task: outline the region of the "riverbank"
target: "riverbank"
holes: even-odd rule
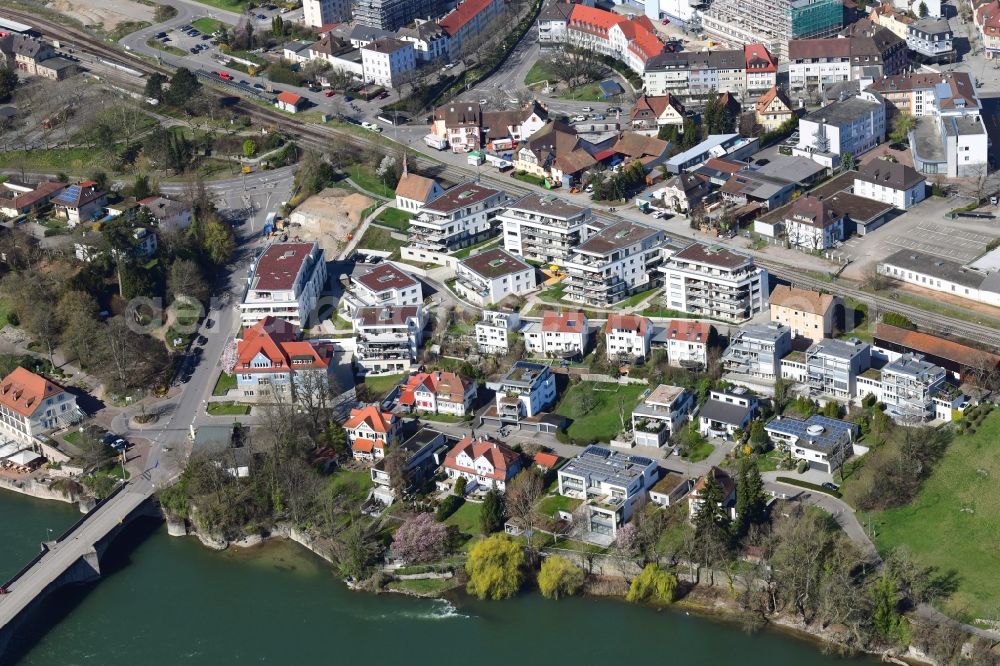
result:
[[[846,628],[806,625],[796,618],[783,615],[759,617],[760,622],[748,623],[748,618],[731,594],[726,592],[720,582],[718,586],[703,584],[690,586],[683,597],[667,607],[647,607],[652,612],[664,611],[695,615],[707,621],[716,622],[753,634],[763,631],[779,632],[795,640],[808,643],[821,654],[829,654],[845,657],[856,656],[845,652],[843,639]],[[231,541],[203,533],[189,521],[168,521],[168,533],[172,536],[191,536],[208,549],[221,552],[231,547],[247,553],[275,542],[291,542],[331,565],[336,564],[332,549],[321,545],[317,540],[298,530],[285,525],[278,525],[263,535],[254,535]],[[458,572],[448,580],[450,585],[435,589],[413,589],[399,583],[409,582],[394,577],[389,572],[381,572],[368,581],[346,583],[347,588],[354,593],[390,594],[428,599],[440,599],[461,605],[467,597],[464,591],[465,576]],[[623,576],[589,575],[582,596],[586,598],[611,600],[623,603],[629,585]],[[911,653],[905,655],[871,651],[862,654],[885,661],[895,659],[902,664],[934,664],[922,655]],[[534,595],[538,591],[525,591],[521,594]]]
[[[24,495],[37,499],[51,501],[57,501],[70,504],[78,504],[81,513],[86,513],[90,508],[85,508],[87,504],[86,499],[51,487],[53,482],[45,483],[33,478],[28,478],[16,481],[5,477],[0,477],[0,490],[5,490]]]

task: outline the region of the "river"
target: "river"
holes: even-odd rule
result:
[[[170,538],[162,525],[139,522],[121,537],[102,564],[106,576],[100,583],[55,594],[45,605],[34,626],[21,634],[27,646],[16,663],[33,666],[210,664],[214,666],[249,663],[349,663],[426,665],[467,661],[486,666],[613,663],[738,664],[742,666],[829,666],[873,662],[842,660],[822,655],[816,645],[772,631],[749,637],[736,627],[671,610],[659,612],[609,599],[577,598],[554,602],[529,593],[505,602],[425,600],[390,594],[376,595],[349,592],[326,563],[291,542],[273,542],[248,550],[209,551],[192,538]],[[29,499],[0,491],[0,573],[8,577],[30,558],[50,527],[58,534],[78,517],[75,507]]]

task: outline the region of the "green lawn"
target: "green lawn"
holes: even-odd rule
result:
[[[390,582],[388,586],[391,589],[396,589],[405,591],[420,595],[436,595],[448,590],[456,585],[455,578],[445,579],[420,579]]]
[[[644,316],[651,317],[678,319],[697,318],[697,315],[675,310],[657,305],[655,305],[644,309],[639,313]]]
[[[458,527],[460,531],[466,534],[474,536],[480,534],[480,518],[481,504],[466,501],[459,509],[445,520],[445,525],[454,525]]]
[[[374,393],[381,395],[385,395],[402,381],[407,376],[406,372],[401,374],[385,375],[370,375],[365,377],[363,382],[368,389]]]
[[[397,231],[404,232],[409,229],[409,220],[413,217],[413,213],[394,208],[386,208],[376,217],[374,221],[384,226],[391,227]]]
[[[555,515],[557,511],[564,511],[573,512],[582,502],[582,500],[569,497],[557,494],[553,494],[547,496],[540,501],[537,508],[540,514],[551,517]]]
[[[878,547],[882,551],[905,544],[920,564],[938,567],[941,573],[956,571],[958,575],[958,591],[940,606],[945,612],[965,620],[995,617],[1000,604],[1000,577],[996,572],[1000,542],[1000,494],[996,491],[1000,472],[1000,458],[997,454],[1000,443],[1000,410],[994,409],[974,434],[957,435],[911,505],[882,512],[858,515],[863,525],[870,518]]]
[[[699,462],[708,458],[714,450],[715,446],[706,441],[702,441],[698,445],[693,447],[688,450],[688,455],[683,457],[690,462]]]
[[[598,83],[594,82],[583,85],[571,90],[565,91],[559,95],[559,99],[582,101],[587,101],[600,102],[607,101],[604,96]]]
[[[235,376],[222,372],[219,376],[212,393],[213,396],[220,396],[225,395],[230,389],[235,389],[237,385],[237,381]]]
[[[588,443],[592,441],[608,442],[622,430],[618,406],[619,398],[623,399],[626,422],[630,420],[631,411],[638,402],[640,394],[649,387],[637,384],[623,385],[589,382],[580,382],[569,389],[556,407],[555,412],[572,420],[566,433],[570,439],[580,443]],[[589,410],[586,409],[588,400],[593,403]]]
[[[472,252],[501,242],[499,238],[491,238],[476,244],[466,247],[456,251],[453,256],[459,259],[464,259],[471,255]]]
[[[203,33],[208,34],[212,34],[219,30],[224,25],[223,22],[213,18],[203,17],[191,22],[191,26]]]
[[[558,82],[558,78],[551,70],[545,61],[540,61],[533,64],[525,77],[524,81],[525,85],[531,85],[545,81]]]
[[[79,148],[61,148],[30,150],[31,151],[15,150],[0,151],[0,168],[35,170],[58,170],[69,173],[77,173],[94,168],[106,166],[101,152],[81,147]]]
[[[564,302],[563,299],[565,292],[565,285],[562,281],[540,292],[538,296],[540,299],[547,302],[558,303]]]
[[[541,187],[545,185],[545,179],[539,176],[525,172],[514,172],[513,177],[518,180]]]
[[[422,421],[430,421],[446,423],[460,423],[469,421],[471,417],[459,417],[448,414],[440,414],[424,413],[422,412],[418,414],[418,418]]]
[[[337,313],[330,319],[333,321],[334,327],[338,330],[353,330],[353,324],[342,316],[341,314]]]
[[[242,12],[249,6],[257,4],[248,0],[196,0],[201,4],[226,10],[237,12]]]
[[[146,46],[160,50],[172,55],[184,56],[188,55],[188,53],[176,47],[163,43],[151,36],[146,42]]]
[[[356,245],[357,249],[374,249],[387,251],[391,251],[398,258],[399,250],[406,242],[393,238],[388,230],[376,227],[369,226]]]
[[[239,404],[229,401],[224,402],[212,402],[208,403],[207,410],[208,414],[215,416],[230,416],[247,415],[250,411],[250,405]]]
[[[63,439],[72,444],[75,444],[79,442],[83,434],[77,430],[74,430],[64,435]]]
[[[339,469],[329,480],[329,491],[335,497],[345,496],[356,502],[361,502],[366,498],[372,485],[370,470],[366,469],[357,470]]]
[[[360,187],[367,191],[386,198],[394,198],[395,194],[394,188],[388,186],[383,180],[375,174],[373,169],[367,165],[359,164],[355,164],[344,170],[350,179]]]
[[[637,293],[616,304],[615,308],[629,308],[634,307],[647,298],[654,297],[659,292],[658,288],[653,290],[648,290]]]
[[[13,311],[12,306],[9,300],[5,298],[0,298],[0,328],[8,324],[10,315]]]

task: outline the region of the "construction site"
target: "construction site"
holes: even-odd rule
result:
[[[843,7],[840,0],[715,0],[701,18],[704,32],[727,42],[740,44],[762,43],[774,54],[784,61],[788,59],[788,40],[795,39],[835,36],[843,26]]]

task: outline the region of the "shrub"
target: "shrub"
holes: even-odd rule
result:
[[[882,316],[882,321],[886,324],[906,329],[915,330],[915,326],[911,320],[905,316],[901,314],[893,312],[887,312]]]
[[[549,556],[543,562],[538,577],[538,584],[542,595],[548,598],[557,599],[564,596],[572,596],[582,587],[585,576],[584,571],[563,556]]]
[[[482,599],[500,600],[512,597],[517,593],[523,582],[523,566],[525,557],[521,547],[503,534],[496,534],[479,542],[471,549],[466,565],[466,571],[469,577],[468,592]]]
[[[633,603],[648,601],[653,603],[668,604],[672,603],[678,582],[674,575],[662,569],[654,563],[646,565],[638,577],[633,580],[626,596],[626,600]]]
[[[465,502],[464,498],[454,495],[450,495],[445,498],[437,508],[436,513],[436,518],[439,522],[443,522],[445,520],[458,510]]]
[[[467,479],[463,476],[457,479],[454,486],[454,494],[460,497],[464,496],[467,484]]]

